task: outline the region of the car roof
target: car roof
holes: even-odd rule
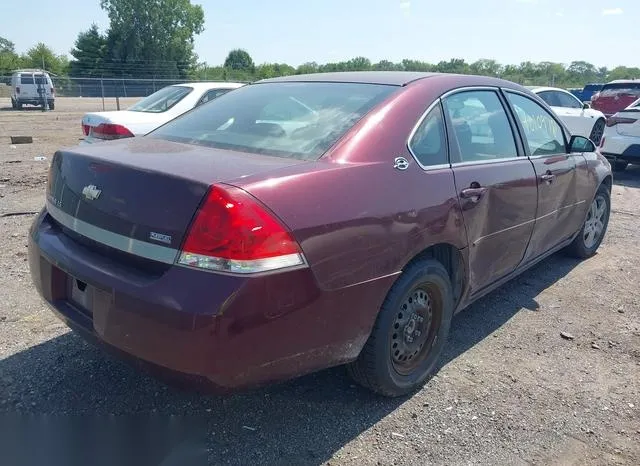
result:
[[[174,84],[174,86],[189,87],[198,90],[204,90],[216,88],[221,89],[234,89],[245,85],[246,83],[233,82],[221,81],[209,81],[207,82],[200,81],[196,82],[190,82]]]
[[[543,86],[526,86],[528,89],[535,93],[546,91],[559,91],[567,93],[571,93],[570,92],[564,89],[560,88]]]
[[[351,72],[335,72],[292,75],[265,79],[258,81],[258,83],[279,82],[329,82],[352,83],[373,84],[403,86],[414,81],[439,75],[441,73],[412,72],[403,71],[355,71]]]
[[[640,79],[622,79],[620,80],[615,80],[608,82],[610,83],[605,84],[605,86],[609,84],[619,84],[636,83],[640,82]]]

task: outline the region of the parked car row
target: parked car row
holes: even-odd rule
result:
[[[225,391],[277,381],[344,363],[358,383],[385,396],[405,395],[421,387],[436,370],[454,314],[558,250],[584,259],[595,254],[606,233],[610,212],[611,166],[587,137],[572,135],[566,124],[536,93],[511,82],[488,77],[404,72],[357,72],[287,76],[245,85],[199,106],[193,90],[174,86],[137,106],[153,115],[176,107],[190,95],[190,110],[143,136],[60,150],[53,156],[47,185],[45,207],[33,222],[29,236],[29,265],[36,288],[57,315],[80,334],[129,360]],[[99,124],[132,124],[113,114]]]

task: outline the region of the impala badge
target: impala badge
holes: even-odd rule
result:
[[[150,232],[149,239],[152,240],[161,242],[167,244],[171,244],[173,238],[169,235],[159,233],[155,232]]]
[[[95,185],[88,185],[83,188],[82,193],[84,197],[88,200],[95,200],[100,196],[101,192],[100,188],[99,190]]]

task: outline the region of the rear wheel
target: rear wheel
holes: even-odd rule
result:
[[[606,186],[601,185],[596,194],[591,204],[585,221],[579,233],[567,249],[570,254],[580,259],[589,258],[595,254],[603,239],[607,229],[610,213],[610,192]]]
[[[415,262],[406,269],[391,289],[384,302],[376,320],[373,330],[358,359],[346,367],[356,381],[365,387],[384,396],[395,397],[410,393],[421,387],[432,374],[439,359],[449,331],[454,306],[452,288],[449,276],[445,268],[437,261],[430,259]]]
[[[54,110],[55,108],[54,101],[49,101],[48,104],[49,110]]]
[[[17,104],[15,100],[13,99],[11,99],[11,104],[13,109],[16,109],[17,108]]]
[[[594,125],[590,136],[590,140],[597,146],[600,144],[602,137],[604,133],[605,125],[605,119],[599,119]]]

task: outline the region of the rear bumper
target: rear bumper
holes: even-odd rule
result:
[[[156,375],[175,377],[200,385],[204,380],[209,389],[225,391],[286,379],[355,359],[367,339],[377,311],[394,277],[390,277],[335,291],[320,291],[310,269],[305,269],[253,278],[218,275],[176,266],[155,277],[123,266],[76,243],[58,228],[44,210],[34,222],[29,235],[29,259],[32,278],[38,291],[60,318],[87,339],[100,343],[121,356],[157,370]],[[68,295],[67,282],[76,279],[88,284],[92,291],[91,303],[85,308],[73,304]]]
[[[15,99],[18,104],[33,105],[41,105],[42,103],[42,99],[38,97],[39,98],[19,98]],[[46,99],[48,103],[53,103],[56,99],[52,97],[47,97]]]
[[[610,136],[605,133],[605,141],[604,145],[601,149],[602,154],[609,159],[615,159],[627,161],[632,163],[636,163],[640,162],[640,138],[629,136]]]

